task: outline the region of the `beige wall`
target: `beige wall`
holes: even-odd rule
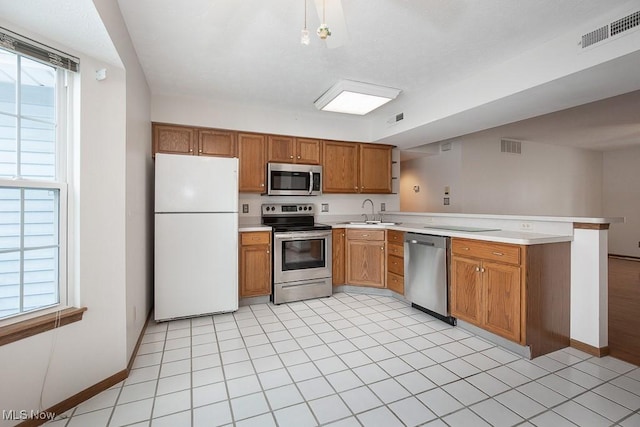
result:
[[[640,146],[604,153],[603,206],[604,216],[625,216],[625,224],[613,224],[609,231],[609,252],[622,255],[640,257]]]
[[[602,212],[602,153],[586,150],[525,141],[522,145],[522,155],[509,154],[500,152],[500,137],[492,132],[482,132],[477,134],[459,138],[452,143],[452,151],[401,163],[401,210],[413,211],[570,216],[600,216]],[[451,186],[451,210],[444,210],[442,198],[445,184]],[[413,193],[413,185],[421,185],[420,193]],[[457,154],[455,146],[460,146]]]

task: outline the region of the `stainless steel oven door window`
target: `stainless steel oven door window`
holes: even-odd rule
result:
[[[311,279],[331,277],[331,230],[328,231],[290,232],[274,233],[274,282],[280,283]]]
[[[317,195],[321,194],[321,177],[322,166],[269,163],[267,175],[268,191],[268,195]]]

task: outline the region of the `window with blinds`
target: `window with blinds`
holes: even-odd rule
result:
[[[66,246],[66,179],[64,167],[66,155],[66,73],[68,68],[44,60],[37,53],[44,49],[41,45],[32,45],[12,35],[13,44],[7,42],[7,33],[0,31],[0,319],[66,303]]]

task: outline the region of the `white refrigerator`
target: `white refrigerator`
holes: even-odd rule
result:
[[[238,158],[228,158],[164,154],[157,153],[155,163],[155,229],[154,280],[155,320],[159,321],[238,310]]]

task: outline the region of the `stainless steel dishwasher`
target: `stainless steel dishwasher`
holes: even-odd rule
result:
[[[448,296],[448,281],[450,257],[450,237],[410,233],[406,233],[405,238],[406,249],[405,254],[405,297],[411,302],[413,307],[417,308],[451,325],[456,325],[456,319],[450,316]]]

